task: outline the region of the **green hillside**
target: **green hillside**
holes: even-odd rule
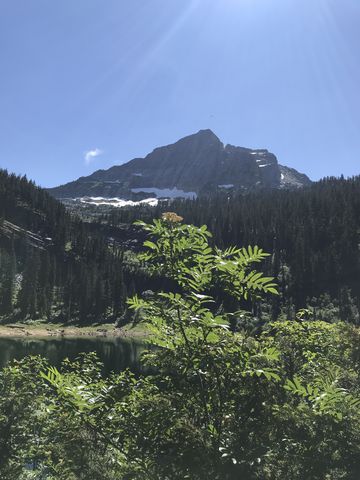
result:
[[[68,213],[63,205],[52,197],[45,191],[23,177],[14,176],[1,169],[0,174],[0,314],[3,322],[28,319],[39,319],[51,321],[101,322],[105,320],[119,320],[124,313],[126,296],[137,289],[136,282],[141,288],[141,275],[131,274],[129,265],[124,267],[124,252],[115,244],[110,242],[106,237],[91,230],[82,221]]]

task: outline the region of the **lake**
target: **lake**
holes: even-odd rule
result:
[[[65,357],[73,360],[82,352],[96,352],[101,361],[104,363],[104,375],[112,371],[119,372],[128,367],[136,373],[142,371],[141,365],[139,359],[142,352],[146,349],[147,345],[143,342],[132,339],[115,337],[111,338],[107,337],[64,337],[60,338],[34,337],[2,337],[0,340],[0,369],[13,359],[20,359],[28,355],[40,355],[47,358],[50,364],[58,366]]]

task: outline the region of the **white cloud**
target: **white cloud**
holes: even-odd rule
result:
[[[97,148],[90,150],[85,152],[84,155],[85,164],[88,165],[93,162],[96,157],[100,156],[103,152],[101,149]]]

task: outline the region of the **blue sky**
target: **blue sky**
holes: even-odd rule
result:
[[[155,147],[174,142],[181,137],[209,127],[226,143],[255,148],[267,148],[277,155],[279,162],[307,173],[314,179],[327,175],[351,175],[360,173],[360,28],[360,0],[35,0],[0,0],[0,167],[24,174],[43,186],[54,186],[148,153]]]

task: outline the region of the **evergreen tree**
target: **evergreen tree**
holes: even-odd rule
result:
[[[10,254],[3,252],[2,256],[1,269],[2,273],[1,292],[1,304],[0,308],[2,314],[8,314],[12,313],[13,309],[15,290],[16,261],[16,256],[15,252],[13,238],[11,242],[11,247]]]

